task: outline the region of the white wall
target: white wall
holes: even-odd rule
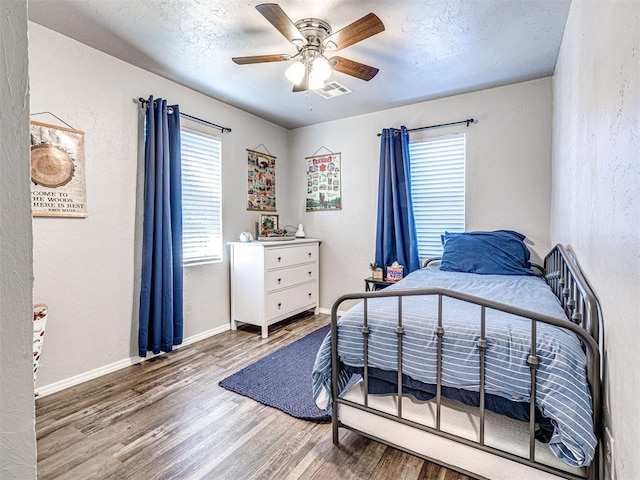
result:
[[[618,480],[640,478],[640,458],[637,453],[640,442],[640,414],[638,396],[640,389],[640,370],[637,366],[638,351],[637,340],[640,336],[640,18],[640,3],[636,1],[591,2],[573,0],[554,77],[553,186],[551,240],[572,246],[601,303],[606,335],[605,421],[613,434],[615,459]]]
[[[29,184],[28,82],[27,29],[27,0],[17,0],[9,2],[0,1],[0,263],[0,477],[4,480],[36,479],[36,444],[35,440],[32,359],[33,320],[32,315],[32,291],[33,287],[31,221]]]
[[[450,127],[428,131],[430,135],[436,136],[464,130],[467,140],[466,204],[466,228],[470,230],[513,229],[521,232],[529,238],[536,260],[549,250],[551,127],[552,108],[551,78],[534,81],[426,102],[292,130],[290,142],[290,167],[291,217],[296,223],[303,222],[307,236],[322,239],[321,252],[321,306],[328,309],[340,294],[364,290],[363,278],[371,275],[367,265],[374,259],[375,245],[379,148],[379,138],[375,135],[384,128],[405,125],[410,128],[474,118],[478,123],[468,127]],[[342,211],[305,213],[306,183],[306,157],[313,155],[321,146],[342,154]]]
[[[30,49],[31,113],[49,111],[85,133],[86,180],[88,218],[33,218],[34,244],[35,300],[49,304],[50,311],[37,387],[64,386],[65,381],[124,362],[137,355],[137,322],[132,322],[133,248],[137,130],[137,105],[131,100],[152,94],[180,105],[181,111],[232,128],[232,134],[223,134],[223,217],[225,241],[236,240],[240,231],[253,230],[259,212],[246,212],[246,150],[264,144],[277,159],[277,211],[284,219],[288,219],[288,134],[287,130],[121,61],[33,23],[29,23]],[[229,328],[229,293],[227,248],[224,263],[185,268],[185,339]],[[31,117],[39,121],[59,124],[52,116]]]

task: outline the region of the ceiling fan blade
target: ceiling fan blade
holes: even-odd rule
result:
[[[232,60],[237,64],[241,65],[259,63],[272,62],[287,61],[291,59],[291,55],[285,54],[274,54],[272,55],[244,56],[242,57],[233,57]]]
[[[378,68],[373,67],[351,60],[338,56],[334,56],[329,59],[329,62],[333,70],[367,81],[371,80],[379,72]]]
[[[296,45],[301,46],[307,43],[306,38],[303,36],[295,25],[278,4],[272,3],[258,4],[256,8],[283,36]]]
[[[372,36],[385,30],[384,24],[374,13],[370,13],[350,24],[326,38],[323,45],[329,50],[336,51],[347,47]]]

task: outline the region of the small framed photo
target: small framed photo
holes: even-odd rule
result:
[[[276,214],[260,214],[260,230],[259,235],[265,237],[272,235],[276,230],[279,230],[279,216]]]

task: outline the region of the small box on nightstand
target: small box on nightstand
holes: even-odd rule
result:
[[[387,266],[387,272],[386,281],[389,282],[396,282],[402,279],[403,277],[403,267],[398,265]]]

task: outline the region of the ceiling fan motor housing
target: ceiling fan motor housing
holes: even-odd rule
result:
[[[328,47],[324,45],[325,40],[331,35],[332,31],[330,25],[326,22],[322,20],[314,18],[305,18],[295,22],[295,26],[306,39],[306,45],[296,40],[294,43],[306,61],[312,61],[316,56],[323,55],[324,51]]]
[[[322,20],[314,18],[307,18],[296,21],[295,25],[303,36],[307,39],[308,43],[316,45],[321,45],[327,37],[331,35],[332,31],[330,25],[326,22]]]

